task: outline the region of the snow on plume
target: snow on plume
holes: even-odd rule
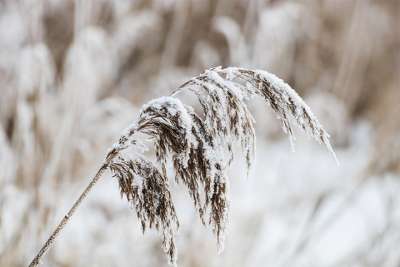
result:
[[[226,68],[218,67],[207,71],[181,85],[171,96],[159,98],[151,101],[142,107],[137,121],[128,128],[113,147],[107,157],[110,169],[119,182],[122,195],[134,206],[144,231],[148,228],[155,228],[161,231],[163,239],[163,247],[167,254],[171,264],[175,264],[177,256],[174,235],[179,225],[169,187],[168,166],[173,166],[175,182],[182,184],[186,187],[203,224],[210,224],[216,237],[220,250],[222,250],[228,216],[229,203],[228,198],[229,179],[226,173],[234,157],[234,145],[239,143],[249,170],[254,156],[255,142],[254,120],[245,102],[254,96],[262,96],[277,115],[282,124],[283,129],[293,141],[292,123],[296,124],[307,134],[326,146],[336,158],[329,142],[329,136],[304,102],[290,86],[274,75],[264,71],[230,67]],[[144,139],[150,140],[154,148],[156,161],[146,160],[140,153],[130,157],[121,151],[138,146]],[[203,114],[197,114],[192,107],[185,105],[177,97],[182,90],[192,92],[197,98]]]

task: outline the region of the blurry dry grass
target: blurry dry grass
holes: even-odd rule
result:
[[[346,111],[338,117],[334,117],[336,108],[322,107],[339,127],[363,119],[371,120],[376,139],[368,170],[370,174],[399,173],[399,132],[398,113],[400,58],[400,5],[398,0],[373,1],[369,0],[341,1],[337,0],[311,1],[258,0],[176,1],[140,0],[136,1],[30,0],[0,0],[0,218],[6,217],[8,203],[22,198],[18,212],[20,220],[9,230],[0,219],[0,260],[1,266],[20,266],[29,255],[21,256],[21,251],[31,251],[47,231],[45,227],[54,216],[54,204],[65,186],[87,176],[101,159],[108,145],[137,112],[137,105],[157,96],[167,94],[185,80],[206,68],[232,64],[269,70],[287,81],[305,97],[323,93],[318,101],[324,102],[324,96],[335,96],[337,104]],[[277,138],[273,120],[266,119],[267,123],[260,128],[266,138]],[[343,127],[334,137],[333,142],[345,146],[350,133],[348,127]],[[249,108],[258,113],[263,114],[263,109],[255,105]],[[23,192],[14,199],[10,195],[14,191]],[[31,236],[30,245],[23,246],[27,243],[25,236]]]

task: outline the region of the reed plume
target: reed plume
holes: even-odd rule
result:
[[[246,103],[253,96],[262,96],[281,121],[283,130],[289,135],[290,139],[294,140],[292,124],[298,125],[301,129],[320,143],[324,144],[335,157],[329,141],[329,136],[305,103],[289,85],[274,75],[264,71],[232,67],[224,68],[218,67],[207,71],[181,85],[171,96],[155,99],[143,106],[136,122],[129,126],[110,150],[101,168],[67,214],[31,263],[30,266],[37,266],[41,257],[46,252],[62,229],[106,169],[110,170],[114,177],[118,180],[121,194],[135,209],[143,230],[154,228],[160,231],[162,238],[162,244],[171,264],[176,264],[177,255],[175,241],[175,234],[179,227],[179,223],[169,187],[170,176],[174,176],[176,182],[182,184],[186,187],[203,224],[211,226],[222,251],[229,207],[227,191],[229,187],[228,169],[234,157],[234,148],[236,144],[240,145],[248,170],[253,160],[255,147],[254,120]],[[184,104],[177,96],[184,91],[193,93],[198,99],[202,112],[198,114],[193,107]],[[155,160],[148,159],[143,151],[149,148],[149,143],[155,153]]]

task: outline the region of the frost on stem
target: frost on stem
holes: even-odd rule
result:
[[[174,235],[179,225],[168,184],[170,180],[167,171],[169,166],[173,167],[175,181],[184,185],[187,189],[201,220],[204,225],[210,224],[220,247],[222,249],[229,206],[227,191],[229,187],[229,180],[227,176],[227,170],[234,156],[233,149],[234,144],[240,144],[249,170],[254,156],[255,142],[254,120],[246,104],[250,98],[257,95],[263,97],[280,119],[284,131],[293,139],[292,123],[294,123],[319,142],[324,144],[334,154],[329,141],[329,136],[304,102],[292,88],[274,75],[264,71],[230,67],[211,69],[181,85],[171,96],[156,99],[143,106],[136,123],[129,127],[114,146],[108,156],[110,163],[109,167],[119,182],[121,193],[135,208],[143,229],[154,228],[160,230],[163,238],[163,246],[172,264],[176,263],[176,253]],[[143,136],[153,144],[156,158],[155,163],[144,159],[141,155],[131,156],[122,150],[138,146]],[[194,93],[202,109],[202,114],[197,114],[193,108],[182,103],[176,96],[184,90]]]

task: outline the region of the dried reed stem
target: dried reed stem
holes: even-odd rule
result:
[[[98,171],[92,179],[88,185],[78,198],[70,209],[57,226],[56,228],[35,257],[29,265],[29,267],[33,267],[38,266],[41,258],[44,254],[50,247],[57,237],[62,230],[69,221],[76,210],[92,189],[93,187],[101,177],[104,172],[108,167],[108,159]]]
[[[169,187],[169,176],[166,171],[169,166],[173,166],[176,183],[182,182],[188,190],[201,219],[204,225],[209,224],[216,236],[219,249],[223,249],[226,226],[228,219],[229,202],[228,193],[229,181],[227,170],[234,157],[233,145],[240,143],[248,171],[252,162],[255,146],[254,120],[245,102],[255,95],[264,98],[281,121],[283,129],[294,140],[292,126],[293,122],[320,143],[325,144],[336,159],[335,154],[329,142],[329,136],[310,109],[291,87],[273,74],[263,71],[232,67],[226,68],[217,67],[206,71],[181,85],[171,96],[155,99],[144,105],[140,111],[138,120],[127,128],[109,152],[104,163],[92,180],[62,220],[29,266],[37,266],[41,257],[50,247],[55,239],[107,168],[119,182],[121,196],[125,198],[135,209],[143,231],[149,228],[158,229],[162,236],[162,246],[172,265],[176,265],[177,255],[175,240],[175,234],[179,227],[179,223]],[[201,115],[197,114],[191,106],[186,105],[174,96],[184,90],[194,93],[203,111]],[[147,159],[142,155],[146,145],[140,141],[144,138],[153,144],[156,162]]]

